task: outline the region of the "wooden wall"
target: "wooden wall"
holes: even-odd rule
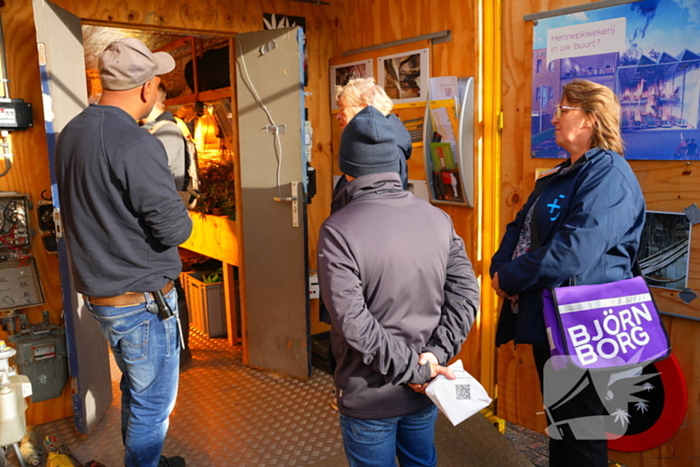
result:
[[[14,160],[12,168],[6,176],[0,178],[0,191],[15,191],[29,194],[34,207],[30,215],[30,222],[33,229],[38,231],[37,205],[43,191],[50,199],[51,187],[45,131],[43,122],[42,99],[33,14],[30,0],[2,2],[0,9],[8,73],[10,97],[23,99],[32,104],[34,125],[31,130],[11,132]],[[58,262],[57,256],[48,254],[42,244],[38,233],[33,239],[33,247],[28,252],[35,257],[45,297],[45,304],[25,309],[30,323],[41,322],[43,310],[49,310],[51,324],[59,324],[62,320],[62,303]],[[29,405],[27,420],[29,424],[66,417],[72,415],[70,385],[66,385],[61,399],[55,399]],[[0,330],[0,340],[6,335]]]
[[[328,81],[328,59],[349,50],[444,30],[452,30],[453,41],[431,46],[431,76],[476,76],[477,104],[485,110],[477,120],[476,135],[486,148],[495,147],[480,163],[476,174],[486,182],[500,180],[500,185],[490,191],[486,185],[477,189],[477,203],[482,202],[483,218],[478,209],[446,207],[484,285],[484,306],[478,322],[460,356],[472,373],[490,379],[488,362],[497,307],[491,304],[488,278],[484,276],[496,240],[488,235],[513,218],[532,188],[535,168],[555,166],[556,160],[534,160],[529,157],[530,83],[532,39],[532,24],[523,22],[522,15],[580,4],[587,0],[511,0],[483,2],[476,0],[447,0],[437,3],[426,0],[333,0],[329,7],[279,0],[243,0],[217,1],[55,0],[55,3],[92,24],[170,31],[185,34],[230,34],[261,29],[262,13],[281,13],[307,18],[309,83],[307,105],[314,130],[313,164],[318,176],[318,193],[309,207],[309,245],[310,267],[315,267],[317,232],[329,213],[334,152],[331,134],[338,129],[330,113]],[[690,398],[688,415],[680,432],[660,448],[640,454],[611,453],[611,457],[630,466],[682,466],[700,463],[700,449],[695,442],[700,436],[697,420],[700,413],[700,347],[693,345],[700,331],[700,322],[666,316],[665,320],[675,353],[685,373]],[[12,96],[34,103],[35,123],[43,120],[31,0],[0,2]],[[505,346],[498,351],[498,415],[514,423],[540,429],[544,427],[540,397],[529,348]],[[700,172],[693,163],[636,161],[631,164],[640,179],[650,210],[679,212],[697,200]],[[49,184],[48,159],[43,126],[39,124],[29,131],[13,133],[15,168],[0,180],[0,189],[30,193],[34,201]],[[36,255],[47,298],[47,305],[30,310],[30,321],[38,321],[41,309],[50,309],[53,322],[58,322],[61,309],[57,261],[37,244],[31,252]],[[503,16],[487,17],[484,29],[498,34],[503,43],[502,94],[495,96],[483,91],[493,84],[482,78],[489,72],[480,68],[502,52],[496,47],[485,54],[478,44],[494,43],[493,37],[481,35],[479,15],[490,8],[497,10],[502,6]],[[51,413],[45,412],[47,404],[30,408],[30,418],[45,420],[70,415],[70,401],[66,394],[59,403],[51,403]],[[677,313],[689,311],[699,317],[700,300],[684,306],[673,293],[656,293],[661,309]],[[501,108],[488,106],[500,96],[503,112],[502,150],[486,125],[496,118]],[[692,242],[690,287],[700,291],[699,239]],[[422,154],[417,150],[409,166],[412,178],[422,170]],[[501,218],[489,223],[489,203],[496,203]],[[501,172],[491,176],[487,168],[491,159],[501,163]],[[323,330],[313,309],[312,332]],[[502,18],[502,37],[498,26]]]
[[[532,22],[523,22],[523,15],[588,3],[582,0],[503,0],[503,102],[504,124],[502,135],[500,218],[501,231],[507,222],[511,221],[526,200],[534,185],[534,171],[540,167],[552,167],[560,161],[554,160],[532,159],[529,155],[532,43]],[[700,347],[696,343],[700,330],[700,322],[681,318],[666,316],[664,320],[677,358],[686,378],[689,397],[688,413],[680,430],[670,441],[658,448],[640,453],[621,453],[610,450],[610,458],[629,466],[688,466],[700,464],[700,424]],[[498,397],[497,414],[509,421],[532,428],[543,429],[546,424],[542,410],[542,404],[529,346],[520,346],[516,349],[507,344],[498,350]],[[685,207],[700,200],[700,166],[698,162],[670,161],[631,161],[631,165],[637,175],[645,195],[648,211],[682,212]],[[660,309],[667,312],[699,317],[700,299],[686,306],[673,291],[652,289]],[[700,229],[693,227],[691,246],[689,288],[700,291]]]

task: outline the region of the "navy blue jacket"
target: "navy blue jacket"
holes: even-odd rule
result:
[[[500,246],[493,258],[490,272],[492,277],[498,272],[500,288],[510,296],[519,294],[519,311],[517,315],[511,312],[509,300],[504,300],[496,336],[497,346],[509,341],[548,346],[542,310],[541,291],[549,287],[606,283],[631,277],[645,217],[645,202],[637,179],[626,160],[614,152],[594,148],[585,153],[565,174],[560,170],[571,165],[568,159],[547,175],[539,178],[532,193],[514,221],[508,224]],[[528,211],[533,204],[532,241],[529,252],[515,259],[511,259]]]

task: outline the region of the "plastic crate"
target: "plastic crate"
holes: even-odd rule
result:
[[[202,282],[202,272],[189,272],[181,274],[181,280],[186,297],[187,305],[189,310],[190,322],[191,326],[210,337],[218,337],[227,335],[227,329],[225,311],[225,305],[224,286],[223,282],[209,284]]]

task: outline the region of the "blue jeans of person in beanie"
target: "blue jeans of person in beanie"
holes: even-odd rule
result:
[[[340,425],[346,456],[350,467],[395,467],[397,456],[401,467],[435,467],[437,463],[437,456],[434,441],[435,424],[438,414],[437,407],[431,404],[429,407],[412,414],[391,418],[370,420],[354,418],[340,414]]]
[[[122,394],[122,436],[125,448],[124,464],[128,467],[158,467],[169,423],[168,418],[174,407],[178,389],[180,344],[177,317],[177,293],[174,289],[164,297],[175,315],[164,320],[157,314],[150,313],[146,308],[146,304],[119,307],[88,305],[89,309],[98,322],[111,347],[114,358],[122,373],[120,387]]]

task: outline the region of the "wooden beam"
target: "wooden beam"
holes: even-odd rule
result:
[[[239,343],[236,298],[238,292],[236,286],[236,281],[234,280],[233,267],[231,264],[225,263],[223,265],[223,275],[224,283],[226,315],[228,342],[232,346]]]
[[[218,100],[231,97],[231,88],[212,89],[211,91],[203,91],[196,95],[194,94],[190,94],[183,96],[174,97],[170,99],[166,99],[165,103],[166,107],[170,105],[177,105],[188,104],[191,102],[207,102],[218,101]]]
[[[221,88],[221,89],[205,91],[201,92],[196,95],[192,94],[172,98],[165,101],[165,106],[180,105],[193,102],[209,102],[219,100],[225,98],[231,98],[232,94],[231,87]]]
[[[191,215],[193,223],[193,229],[190,238],[180,246],[187,249],[232,265],[238,265],[239,259],[238,252],[239,248],[236,233],[236,223],[225,217],[202,214],[193,212]]]

